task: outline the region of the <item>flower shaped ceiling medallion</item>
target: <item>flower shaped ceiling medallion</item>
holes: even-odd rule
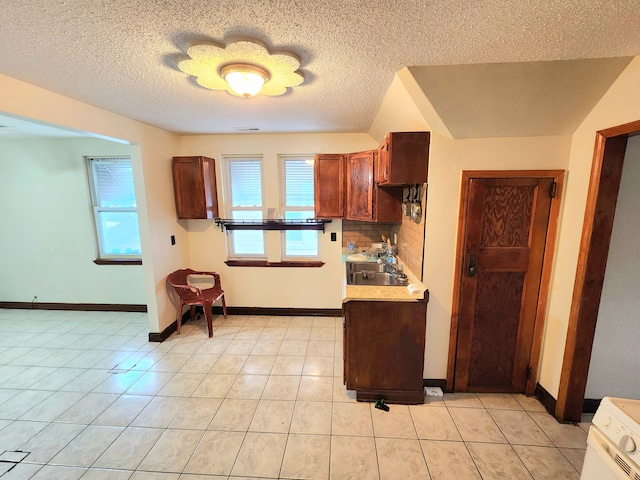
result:
[[[300,64],[299,60],[292,54],[284,52],[272,54],[263,46],[251,41],[244,40],[228,44],[226,48],[211,44],[194,45],[186,51],[190,59],[178,62],[178,67],[181,71],[195,77],[198,84],[205,88],[213,90],[225,90],[235,96],[251,96],[255,93],[239,93],[233,90],[229,82],[231,81],[226,72],[239,69],[246,68],[249,73],[261,77],[262,87],[258,86],[259,94],[270,96],[276,96],[284,94],[288,88],[300,85],[304,79],[302,73],[298,71]]]

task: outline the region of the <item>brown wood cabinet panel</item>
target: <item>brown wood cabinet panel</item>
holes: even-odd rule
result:
[[[344,379],[348,390],[356,390],[357,400],[373,400],[384,399],[389,403],[422,403],[424,399],[423,382],[426,323],[426,307],[428,296],[426,291],[424,299],[416,302],[354,301],[343,304],[344,339]]]
[[[373,182],[374,172],[379,152],[375,151],[367,151],[346,155],[346,218],[350,220],[382,222],[402,222],[402,187],[380,187]]]
[[[212,219],[219,216],[218,207],[215,167],[215,159],[201,156],[183,156],[181,157],[173,157],[172,166],[177,216],[181,219]]]
[[[379,146],[375,181],[383,185],[403,185],[427,183],[430,136],[430,132],[392,132],[387,134]]]
[[[324,154],[315,156],[315,217],[320,218],[345,218],[349,220],[384,222],[402,222],[402,185],[427,183],[427,175],[430,132],[392,132],[387,135],[377,150],[365,151],[343,155],[337,154]]]
[[[315,218],[344,218],[345,191],[345,160],[344,155],[336,154],[321,154],[315,155],[314,168],[314,196]]]
[[[370,221],[373,219],[374,185],[373,179],[374,167],[374,155],[373,151],[366,151],[346,155],[346,218],[350,220],[355,220]]]
[[[375,174],[374,179],[375,183],[383,183],[387,181],[389,172],[389,143],[388,143],[390,134],[387,134],[379,146],[377,152],[375,167]]]
[[[402,199],[403,187],[382,187],[374,184],[374,216],[373,221],[378,222],[402,222]]]

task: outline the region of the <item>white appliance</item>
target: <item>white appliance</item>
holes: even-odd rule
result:
[[[640,400],[604,397],[593,419],[589,432],[585,457],[582,469],[581,480],[640,480]]]

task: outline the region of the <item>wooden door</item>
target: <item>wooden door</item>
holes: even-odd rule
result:
[[[374,155],[373,150],[346,155],[346,218],[350,220],[356,220],[371,221],[373,217],[374,194],[373,187]]]
[[[458,257],[462,259],[459,281],[459,295],[454,390],[459,391],[492,392],[525,392],[531,369],[530,365],[538,305],[552,199],[555,188],[554,177],[521,177],[512,178],[470,178],[466,186],[466,204],[462,213],[461,249]]]
[[[344,156],[339,154],[320,154],[315,156],[314,167],[314,196],[315,216],[318,218],[344,218],[345,183],[344,176]]]

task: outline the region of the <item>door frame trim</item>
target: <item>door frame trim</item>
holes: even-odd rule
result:
[[[569,316],[567,334],[555,414],[557,420],[579,422],[582,413],[588,373],[605,273],[617,200],[628,136],[640,132],[640,120],[602,130],[596,132],[595,144],[583,224],[574,288]]]
[[[501,178],[520,178],[524,177],[541,178],[553,178],[556,183],[556,194],[551,202],[541,277],[539,296],[534,328],[532,349],[530,357],[531,375],[527,383],[525,393],[530,395],[534,393],[536,387],[542,342],[542,336],[547,310],[558,224],[565,170],[462,170],[461,189],[458,220],[458,226],[452,302],[452,307],[446,387],[447,391],[453,391],[455,376],[455,367],[458,335],[459,307],[464,258],[463,257],[464,233],[466,229],[466,211],[469,198],[469,186],[472,179]]]

